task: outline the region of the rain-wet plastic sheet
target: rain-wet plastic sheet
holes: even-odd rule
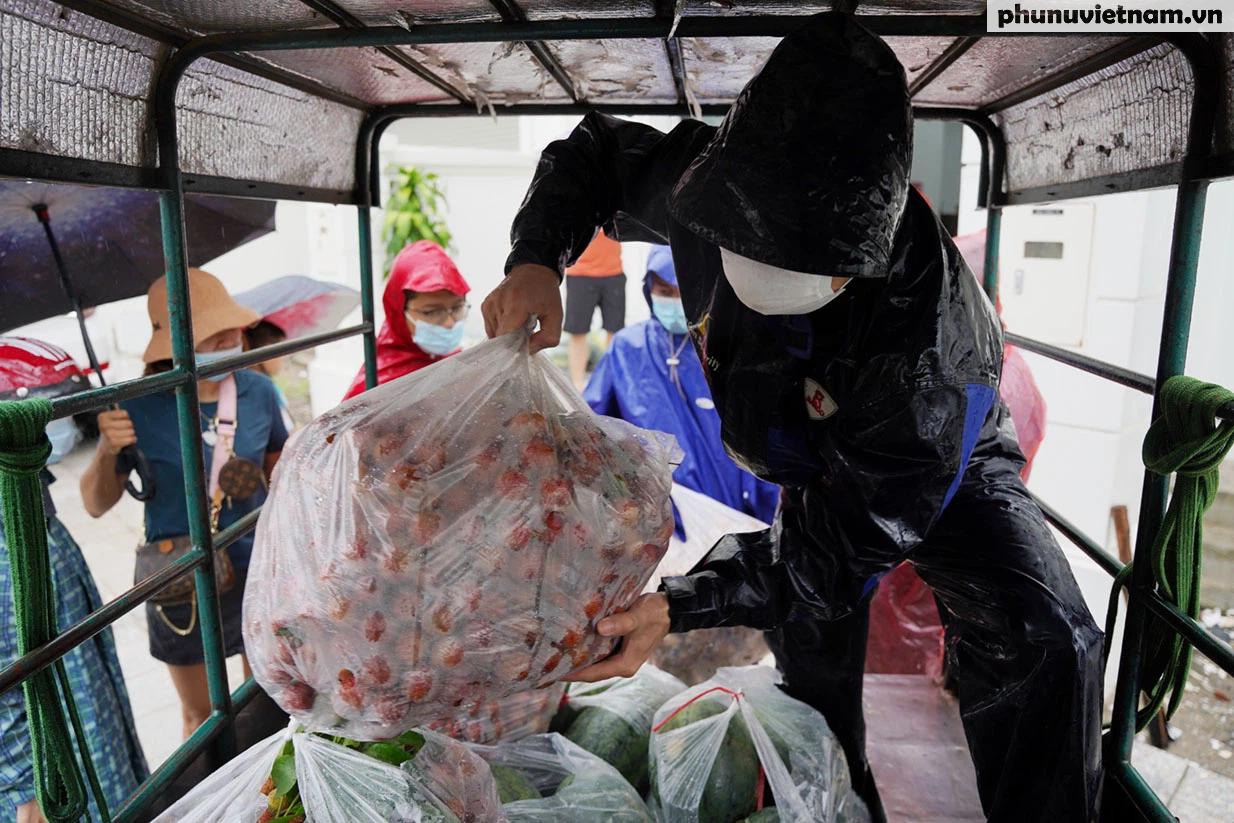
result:
[[[769,791],[774,798],[782,823],[854,823],[870,819],[863,803],[853,794],[844,753],[820,713],[784,694],[777,686],[777,673],[768,667],[722,668],[713,679],[669,699],[655,714],[650,755],[654,804],[663,823],[697,823],[702,796],[731,725],[739,719],[752,742]],[[675,716],[697,701],[709,701],[723,708],[721,712],[677,728],[662,728]],[[749,814],[763,800],[757,793],[749,798]]]
[[[285,710],[314,729],[365,740],[390,738],[413,726],[459,715],[509,695],[550,684],[609,653],[614,642],[594,632],[595,620],[630,606],[665,552],[674,525],[669,498],[672,464],[679,453],[672,438],[594,415],[546,355],[528,355],[525,331],[490,340],[347,401],[298,432],[283,451],[258,528],[244,604],[244,640],[257,680]]]

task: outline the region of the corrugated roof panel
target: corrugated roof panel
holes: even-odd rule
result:
[[[653,17],[655,13],[654,3],[649,0],[514,0],[530,20],[569,19],[622,17]]]
[[[333,0],[336,4],[369,26],[445,23],[490,22],[500,21],[501,17],[493,5],[487,0]]]
[[[676,102],[677,96],[665,45],[662,40],[609,40],[605,41],[552,41],[545,44],[567,71],[584,99],[618,102],[640,101],[653,102]]]
[[[961,106],[988,105],[1079,63],[1123,44],[1127,38],[1084,35],[1077,37],[1003,38],[985,38],[978,41],[953,64],[917,94],[916,102],[934,105]]]
[[[1163,44],[1036,98],[1014,106],[996,115],[1007,141],[1007,185],[1009,191],[1021,191],[1152,168],[1181,161],[1185,151],[1193,88],[1186,59],[1169,45]]]
[[[681,38],[681,44],[687,83],[692,94],[701,102],[731,102],[762,66],[780,39],[772,37],[751,37],[747,38]]]
[[[290,29],[333,26],[331,21],[297,0],[107,0],[106,4],[183,33],[204,34],[266,29]]]
[[[413,56],[424,66],[456,86],[478,91],[495,105],[529,102],[571,102],[567,93],[539,63],[521,42],[505,43],[476,43],[405,47],[405,51]]]
[[[370,104],[388,104],[404,102],[426,102],[449,99],[443,91],[424,80],[376,49],[368,48],[337,48],[320,50],[298,50],[265,52],[256,56],[263,61],[279,69],[346,93]]]
[[[948,47],[954,42],[954,38],[944,37],[906,36],[902,37],[889,37],[885,39],[897,56],[905,69],[907,81],[910,85],[939,58]]]
[[[153,75],[168,51],[163,44],[81,14],[60,15],[61,7],[46,0],[10,0],[0,18],[0,110],[0,147],[134,166],[154,164],[154,139],[149,126],[148,100],[153,93]]]
[[[349,190],[353,187],[355,147],[363,112],[327,101],[212,61],[200,61],[188,70],[178,92],[180,163],[186,173],[279,183],[312,188]]]

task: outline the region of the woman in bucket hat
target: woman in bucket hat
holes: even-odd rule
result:
[[[189,533],[189,518],[174,392],[170,391],[125,401],[119,409],[99,414],[100,440],[94,459],[82,478],[81,491],[86,510],[98,518],[119,502],[130,467],[117,458],[123,448],[138,443],[151,462],[157,492],[145,505],[145,543],[165,542]],[[200,380],[198,387],[204,466],[211,467],[216,446],[228,449],[227,458],[238,466],[248,465],[268,479],[288,436],[272,380],[263,374],[245,369]],[[196,619],[196,603],[173,605],[145,604],[151,655],[167,665],[181,702],[184,738],[188,737],[211,713],[200,628]],[[259,314],[236,303],[219,280],[205,271],[189,268],[188,275],[196,360],[198,367],[242,352],[244,330],[260,321]],[[244,584],[254,536],[251,532],[229,546],[228,555],[234,571],[234,583],[219,595],[226,656],[242,654],[241,611]],[[143,357],[148,375],[171,369],[172,350],[165,278],[159,279],[147,293],[152,336]],[[266,496],[265,482],[257,482],[249,495],[220,495],[213,526],[216,530],[225,528],[261,505]],[[234,436],[228,436],[227,420],[220,421],[221,407],[234,404]]]

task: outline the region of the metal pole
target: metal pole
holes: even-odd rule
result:
[[[40,203],[32,207],[46,234],[61,283],[72,308],[76,316],[89,363],[97,376],[101,385],[106,386],[102,371],[85,324],[84,312],[80,300],[72,286],[66,267],[50,224],[48,206]]]
[[[1152,416],[1160,415],[1160,388],[1168,378],[1184,372],[1204,217],[1207,181],[1200,178],[1211,147],[1218,88],[1216,62],[1211,45],[1201,36],[1177,35],[1169,38],[1190,63],[1195,86],[1186,156],[1183,161],[1183,175],[1177,193],[1171,249]],[[1143,645],[1147,614],[1146,596],[1154,589],[1152,570],[1147,562],[1134,564],[1111,727],[1106,749],[1106,763],[1139,805],[1147,805],[1153,819],[1168,821],[1175,819],[1137,773],[1130,761],[1141,690]],[[1146,471],[1136,541],[1137,553],[1154,542],[1167,504],[1168,478]]]
[[[377,384],[376,339],[374,324],[374,293],[372,255],[371,207],[365,202],[357,206],[359,243],[362,317],[367,329],[363,334],[366,389],[374,388]]]
[[[991,302],[996,302],[998,291],[998,269],[1001,223],[1001,206],[997,206],[992,203],[987,206],[987,219],[983,285],[985,291]]]
[[[177,389],[177,402],[180,448],[183,464],[189,531],[195,550],[213,558],[213,551],[203,454],[194,339],[187,271],[183,208],[183,183],[179,167],[174,86],[172,82],[170,96],[156,96],[156,124],[158,135],[160,170],[166,188],[159,195],[164,254],[167,267],[167,287],[174,366],[188,375],[189,379]],[[214,563],[206,562],[195,570],[196,597],[212,713],[225,719],[223,733],[213,741],[211,750],[219,765],[234,756],[235,746],[230,724],[231,706]]]

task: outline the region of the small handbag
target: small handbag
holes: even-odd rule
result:
[[[226,495],[220,483],[220,476],[239,473],[247,477],[252,474],[247,466],[256,466],[249,461],[234,457],[234,439],[237,426],[237,390],[234,376],[229,375],[220,385],[217,422],[209,484],[211,532],[217,532],[219,515]],[[165,624],[178,635],[187,636],[193,632],[197,618],[195,582],[192,575],[184,575],[148,599]],[[181,535],[142,544],[138,547],[134,578],[136,584],[161,571],[190,552],[193,547],[190,535]],[[235,571],[226,548],[219,548],[214,550],[214,565],[217,590],[220,595],[230,590],[236,582]],[[193,607],[190,621],[186,629],[175,626],[163,612],[164,607],[188,605]],[[251,481],[243,486],[252,486]],[[255,485],[250,494],[256,491]]]

